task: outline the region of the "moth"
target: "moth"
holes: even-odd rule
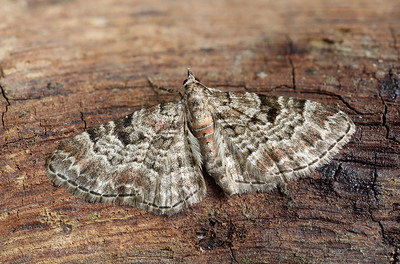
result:
[[[180,101],[161,104],[140,110],[82,133],[67,141],[58,148],[47,161],[47,175],[57,184],[63,186],[75,195],[92,202],[114,203],[125,204],[143,209],[156,214],[175,214],[189,205],[200,202],[205,196],[206,189],[203,173],[207,172],[227,195],[255,192],[265,192],[296,177],[309,173],[319,166],[328,162],[350,138],[355,130],[355,126],[351,119],[342,111],[313,101],[287,97],[265,95],[246,92],[223,92],[217,89],[207,87],[195,78],[192,72],[188,69],[188,76],[182,87],[184,92]]]

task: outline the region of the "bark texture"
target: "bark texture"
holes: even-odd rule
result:
[[[91,1],[11,1],[1,0],[0,5],[0,115],[0,263],[274,263],[400,263],[400,5],[395,1],[329,1],[215,1],[107,0]],[[45,159],[61,142],[89,128],[125,115],[142,107],[179,99],[178,89],[185,78],[188,66],[205,85],[223,90],[239,90],[278,95],[293,96],[323,102],[343,109],[355,122],[357,131],[352,139],[330,163],[311,174],[269,193],[249,194],[226,198],[211,179],[207,177],[207,199],[172,217],[157,216],[130,207],[87,203],[56,186],[44,174]]]

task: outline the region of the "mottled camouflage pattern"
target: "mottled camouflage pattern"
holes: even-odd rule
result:
[[[313,101],[248,93],[232,92],[227,93],[205,86],[195,79],[191,71],[183,85],[185,92],[180,102],[163,104],[135,112],[121,119],[107,123],[78,135],[65,143],[51,155],[47,163],[47,174],[55,182],[65,187],[74,194],[94,202],[116,202],[141,208],[157,214],[174,214],[191,204],[201,201],[206,193],[202,171],[202,167],[212,176],[225,193],[229,195],[246,192],[267,191],[292,178],[309,172],[328,161],[349,140],[355,129],[354,124],[346,114],[339,110]]]

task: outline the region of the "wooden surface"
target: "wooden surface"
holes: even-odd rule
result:
[[[266,1],[105,1],[11,1],[1,0],[0,5],[0,63],[1,75],[0,114],[0,263],[294,263],[400,263],[400,105],[400,6],[397,1],[314,1],[310,0]],[[315,172],[270,193],[250,194],[226,198],[212,180],[207,177],[207,199],[172,217],[156,216],[130,207],[87,203],[56,186],[44,175],[45,159],[61,142],[89,128],[124,115],[145,106],[179,99],[178,90],[185,77],[188,66],[205,85],[226,90],[245,90],[268,94],[294,96],[323,102],[344,109],[356,123],[357,130],[352,139],[330,163]]]

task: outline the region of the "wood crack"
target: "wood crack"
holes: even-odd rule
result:
[[[87,123],[85,119],[84,120],[84,116],[83,112],[80,112],[80,117],[81,121],[83,121],[84,125],[84,129],[85,131],[87,127]]]
[[[235,263],[239,263],[236,258],[233,250],[230,244],[229,246],[230,254],[232,259],[234,262]]]
[[[1,113],[1,118],[3,130],[4,129],[6,128],[5,125],[5,115],[8,111],[9,106],[11,105],[7,96],[6,95],[5,91],[2,85],[0,85],[1,93],[6,102],[5,110]]]
[[[400,141],[393,137],[390,137],[390,128],[388,124],[387,123],[387,118],[388,106],[386,102],[381,94],[380,90],[378,93],[378,94],[382,102],[384,108],[383,110],[382,117],[382,121],[381,125],[386,129],[386,134],[385,138],[398,144],[400,144]]]
[[[291,71],[292,87],[293,90],[296,90],[296,75],[294,63],[292,58],[293,50],[293,43],[291,39],[289,38],[287,42],[287,54],[289,63],[291,67]]]
[[[396,264],[400,263],[400,253],[399,255],[400,251],[399,253],[400,250],[397,248],[392,254],[392,260],[391,264]]]
[[[334,158],[333,160],[343,163],[348,162],[354,163],[356,164],[360,164],[366,166],[376,167],[383,168],[392,168],[396,165],[392,164],[384,165],[378,164],[371,162],[370,162],[363,160],[358,160],[350,158]]]

